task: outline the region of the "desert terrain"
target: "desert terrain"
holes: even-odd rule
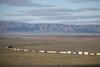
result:
[[[76,51],[81,51],[96,52],[100,52],[100,36],[80,36],[76,37],[76,36],[71,37],[67,36],[23,36],[17,37],[17,36],[15,37],[1,37],[0,40],[0,67],[79,67],[77,66],[82,67],[80,66],[87,67],[99,67],[100,65],[100,56],[93,56],[87,55],[89,56],[80,55],[76,55],[60,54],[54,54],[42,53],[27,51],[29,52],[22,52],[22,51],[20,52],[5,48],[10,45],[11,46],[13,46],[13,48],[18,48],[32,50],[32,49],[39,50],[48,50],[65,51],[69,51],[67,50]]]

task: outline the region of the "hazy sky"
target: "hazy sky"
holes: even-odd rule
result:
[[[75,24],[100,24],[100,0],[0,0],[0,20],[13,21],[23,22],[32,23],[58,23]]]

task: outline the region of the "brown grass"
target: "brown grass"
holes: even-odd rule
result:
[[[18,52],[8,49],[5,48],[6,46],[11,45],[18,48],[36,49],[55,50],[71,50],[76,51],[80,50],[85,51],[100,51],[100,38],[72,38],[60,37],[56,37],[52,36],[54,37],[39,37],[23,38],[0,38],[0,67],[39,67],[37,66],[44,67],[58,67],[75,66],[79,65],[81,67],[80,65],[83,65],[85,67],[84,65],[93,65],[97,66],[98,65],[99,67],[100,63],[100,56],[87,56],[75,55],[59,54],[52,54],[40,53],[24,52]]]

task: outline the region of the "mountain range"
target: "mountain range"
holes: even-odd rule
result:
[[[66,34],[70,33],[75,34],[73,33],[81,34],[79,33],[93,34],[100,34],[100,25],[77,25],[73,24],[69,25],[67,24],[53,23],[25,23],[21,22],[7,21],[0,21],[0,33],[15,32],[22,32],[20,33],[25,32],[38,33],[42,34],[41,33],[47,34],[45,33],[51,33],[60,34],[58,33]]]

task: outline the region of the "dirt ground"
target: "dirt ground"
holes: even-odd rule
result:
[[[18,37],[12,38],[14,37],[8,38],[0,38],[0,67],[79,67],[77,66],[81,67],[82,66],[87,67],[85,66],[90,67],[99,67],[100,65],[100,56],[88,56],[76,55],[56,54],[37,53],[29,52],[19,52],[4,48],[10,45],[17,48],[35,49],[54,50],[63,51],[67,50],[78,51],[88,51],[95,52],[100,51],[100,38],[90,37],[84,37],[86,38],[80,37],[67,37],[59,36],[61,37],[53,36],[33,36],[31,37]]]

